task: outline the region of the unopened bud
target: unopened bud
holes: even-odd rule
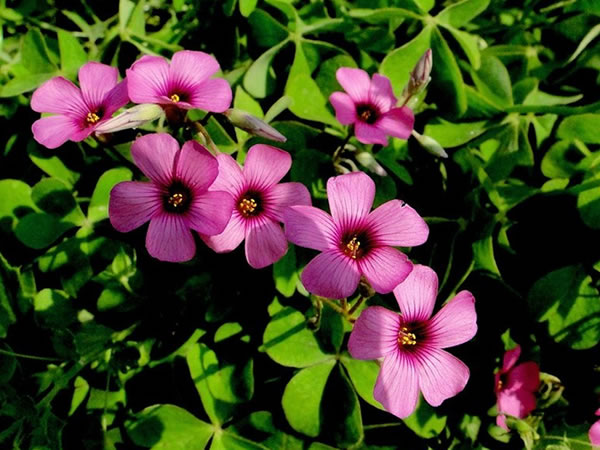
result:
[[[355,155],[356,159],[359,163],[370,171],[380,176],[385,176],[388,174],[383,167],[377,162],[375,158],[371,153],[367,152],[361,152]]]
[[[411,73],[409,81],[404,89],[403,96],[409,98],[417,94],[425,88],[431,79],[430,76],[432,68],[432,50],[428,49],[421,57],[413,69]]]
[[[110,133],[127,129],[136,128],[148,122],[150,122],[160,117],[163,113],[163,109],[158,104],[140,104],[126,110],[117,116],[106,121],[100,124],[95,130],[96,133]]]
[[[438,157],[447,158],[448,155],[442,146],[434,139],[428,136],[422,135],[417,132],[413,130],[412,134],[422,147],[431,154]]]
[[[262,137],[279,142],[284,142],[288,139],[274,128],[262,120],[244,111],[233,108],[230,108],[223,113],[234,126],[254,135]]]

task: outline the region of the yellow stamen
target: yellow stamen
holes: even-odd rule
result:
[[[180,100],[180,96],[177,94],[172,94],[170,97],[171,101],[175,103],[179,102]]]
[[[501,379],[499,379],[497,385],[497,389],[498,391],[502,389],[503,385],[503,383]]]
[[[372,112],[370,109],[364,109],[360,114],[360,119],[365,122],[369,122],[369,121],[371,118],[373,113]]]
[[[257,202],[252,198],[248,199],[247,198],[243,198],[239,203],[239,207],[242,213],[247,216],[251,214],[255,211],[258,206]]]
[[[407,327],[402,327],[400,333],[399,331],[398,339],[398,343],[402,345],[409,345],[413,346],[417,344],[416,335],[413,333],[409,332]]]
[[[184,195],[180,193],[174,193],[168,198],[168,202],[172,207],[176,208],[182,204],[184,200]]]
[[[358,242],[356,235],[346,244],[346,254],[348,254],[352,259],[356,259],[357,257],[357,253],[359,249],[361,244],[359,240]]]
[[[100,119],[99,115],[94,112],[89,112],[86,117],[86,122],[89,124],[93,124],[97,123]]]

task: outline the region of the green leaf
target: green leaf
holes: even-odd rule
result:
[[[284,111],[289,108],[290,104],[292,103],[292,99],[286,96],[283,96],[274,103],[271,106],[267,111],[264,116],[264,121],[269,123],[273,120],[280,114]]]
[[[33,301],[36,319],[40,320],[45,326],[50,327],[68,326],[77,322],[76,310],[68,296],[61,291],[45,288],[38,292]]]
[[[258,0],[239,0],[239,4],[240,12],[244,17],[248,17],[255,9],[258,2]]]
[[[265,350],[270,357],[280,365],[291,367],[305,367],[332,359],[334,355],[328,354],[323,351],[313,331],[307,328],[306,320],[303,314],[290,307],[286,307],[273,316],[266,328],[263,337],[263,344],[261,349]]]
[[[475,35],[449,27],[447,29],[462,48],[470,63],[475,70],[479,69],[481,65],[481,57],[479,49],[479,44],[480,38]]]
[[[380,368],[378,364],[374,361],[367,361],[354,359],[347,354],[345,354],[339,359],[342,363],[347,371],[356,391],[361,398],[371,405],[379,409],[384,410],[383,406],[373,398],[373,392],[375,384]]]
[[[473,243],[472,246],[474,262],[474,270],[485,270],[500,276],[500,272],[496,263],[494,255],[493,242],[492,236],[490,235]]]
[[[12,350],[7,344],[3,344],[3,350],[9,353],[0,353],[0,386],[5,384],[9,382],[13,375],[16,369],[17,365],[16,357],[10,354]]]
[[[549,178],[569,178],[577,172],[577,161],[583,159],[579,152],[575,149],[571,141],[556,141],[544,155],[541,164],[542,173]]]
[[[458,147],[474,139],[484,133],[487,128],[487,121],[483,121],[456,123],[440,120],[440,123],[427,124],[425,128],[424,134],[431,137],[437,141],[442,147],[447,148]]]
[[[391,7],[385,8],[354,8],[349,11],[349,16],[354,18],[363,20],[368,23],[375,24],[387,23],[392,19],[421,19],[421,16],[416,11],[412,11],[408,9]]]
[[[585,36],[580,42],[576,50],[567,61],[569,63],[576,59],[594,39],[600,35],[600,24],[597,24],[589,30]]]
[[[248,20],[251,27],[252,34],[258,45],[262,47],[272,47],[278,44],[287,38],[289,34],[288,30],[270,15],[266,12],[260,9],[256,9],[249,15]]]
[[[242,87],[238,85],[235,90],[234,103],[233,101],[234,108],[244,111],[260,119],[264,117],[263,111],[259,103],[246,92]],[[238,142],[242,142],[248,138],[250,134],[236,127],[235,130]]]
[[[136,420],[126,422],[127,434],[136,445],[157,449],[172,450],[204,450],[215,430],[211,425],[197,418],[184,409],[174,405],[163,404],[148,407],[136,414]]]
[[[418,435],[426,439],[429,439],[439,435],[446,425],[447,417],[439,415],[434,408],[430,406],[427,402],[421,399],[414,413],[407,417],[404,421],[405,424]]]
[[[286,386],[282,399],[282,405],[287,421],[293,429],[310,437],[315,437],[319,435],[321,431],[323,409],[321,407],[321,403],[326,384],[330,374],[335,364],[335,361],[326,361],[326,362],[302,369],[292,378]]]
[[[506,68],[498,58],[484,54],[481,60],[481,66],[476,73],[471,72],[472,77],[475,84],[480,93],[487,99],[494,104],[502,108],[513,105],[512,88],[510,77]]]
[[[448,103],[450,110],[461,116],[467,110],[467,102],[463,78],[454,55],[438,29],[434,29],[431,38],[431,46],[433,54],[432,82],[438,86],[439,91],[445,93],[444,103]]]
[[[349,55],[337,55],[324,61],[320,66],[316,77],[316,81],[324,96],[328,98],[335,91],[341,91],[342,89],[336,78],[336,72],[341,67],[357,67],[355,62]]]
[[[257,59],[253,62],[244,76],[243,81],[243,88],[255,98],[264,98],[272,92],[274,88],[274,82],[272,77],[269,73],[273,59],[278,52],[290,41],[285,40],[266,51]]]
[[[396,95],[400,96],[405,86],[409,80],[411,71],[421,57],[431,46],[431,27],[425,27],[417,36],[407,43],[389,53],[383,60],[380,67],[380,73],[389,78]]]
[[[88,322],[83,324],[80,330],[75,336],[75,346],[78,354],[84,358],[95,357],[106,349],[111,341],[113,334],[113,330],[103,325],[92,322]],[[124,397],[122,403],[125,404],[124,398],[125,396],[124,389],[113,394],[115,397]],[[90,404],[96,404],[98,399],[91,396],[86,406],[90,409]],[[103,406],[98,405],[98,408],[103,408]]]
[[[53,77],[55,73],[34,73],[36,74],[23,75],[9,81],[0,88],[0,97],[2,98],[11,97],[34,90],[46,81]]]
[[[6,232],[11,232],[17,222],[18,218],[38,210],[31,198],[31,187],[25,183],[19,180],[9,179],[0,180],[0,229]]]
[[[600,229],[600,184],[598,186],[584,190],[577,195],[577,206],[580,215],[584,223],[591,228],[598,230]],[[598,171],[592,176],[587,176],[583,182],[594,181],[600,182],[600,171]]]
[[[34,164],[49,175],[62,181],[70,187],[71,187],[78,181],[80,174],[68,168],[59,157],[54,150],[49,150],[42,147],[32,139],[31,139],[27,145],[27,153]]]
[[[586,349],[595,346],[600,340],[600,297],[598,291],[594,286],[591,278],[585,271],[584,267],[580,265],[574,265],[561,268],[550,273],[535,282],[528,294],[528,303],[536,319],[540,322],[548,322],[548,332],[555,341],[564,343],[575,349]]]
[[[214,338],[214,342],[217,343],[226,340],[231,337],[236,335],[243,331],[242,326],[237,322],[228,322],[220,326],[215,333]]]
[[[72,416],[73,414],[85,399],[90,390],[90,387],[87,381],[81,376],[77,376],[74,382],[73,390],[73,394],[69,411],[68,416]]]
[[[273,276],[276,289],[284,296],[289,298],[295,293],[297,284],[299,279],[299,273],[296,264],[295,246],[290,245],[286,254],[278,261],[273,264]]]
[[[92,222],[96,222],[108,218],[108,205],[111,189],[120,182],[132,180],[132,171],[126,168],[114,168],[107,171],[101,175],[94,189],[87,211],[88,219]]]
[[[73,225],[68,223],[63,222],[55,216],[43,213],[31,213],[20,219],[15,229],[15,235],[22,243],[31,248],[40,250],[49,246],[57,240],[64,232],[73,227]]]
[[[75,79],[79,69],[88,61],[87,54],[77,38],[70,32],[63,30],[58,30],[58,41],[60,53],[61,69],[66,76],[71,79]]]
[[[220,432],[216,432],[211,443],[210,450],[269,450],[269,448],[256,442],[254,442],[242,436],[230,432],[229,428]]]
[[[38,182],[32,189],[32,201],[43,211],[61,218],[63,223],[75,226],[80,226],[85,222],[85,217],[79,206],[74,199],[70,189],[64,183],[57,179],[53,178],[45,178]]]
[[[600,114],[590,114],[583,114],[566,117],[560,124],[557,131],[557,137],[561,139],[571,140],[578,139],[585,143],[600,144],[600,133],[598,133],[598,125],[600,118]]]
[[[484,11],[488,6],[491,0],[464,0],[452,4],[440,12],[436,17],[437,20],[442,23],[457,28],[459,28],[465,25]]]
[[[40,30],[36,28],[32,28],[24,37],[21,52],[21,60],[23,65],[30,73],[37,74],[42,74],[54,73],[57,71],[57,67],[51,62],[44,37]]]
[[[13,305],[16,304],[14,291],[10,289],[14,287],[14,280],[17,273],[16,269],[12,268],[0,253],[0,338],[5,338],[8,327],[16,322],[16,317]]]

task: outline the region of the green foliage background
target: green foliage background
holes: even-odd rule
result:
[[[600,89],[600,6],[597,1],[485,0],[315,0],[139,1],[88,2],[1,0],[0,9],[0,443],[5,448],[312,449],[342,448],[379,449],[589,448],[587,431],[600,404],[598,345],[600,338]],[[378,185],[376,205],[395,197],[408,201],[430,224],[429,242],[409,252],[412,260],[432,266],[440,276],[440,302],[464,288],[476,296],[479,330],[475,340],[453,351],[472,369],[467,389],[435,410],[422,402],[416,413],[403,422],[384,412],[372,396],[377,363],[352,360],[345,349],[350,326],[332,309],[312,301],[299,282],[299,272],[314,253],[293,247],[275,267],[257,271],[247,267],[242,250],[218,256],[202,246],[193,262],[175,265],[152,260],[144,250],[144,228],[125,235],[114,231],[107,220],[108,194],[115,184],[134,176],[114,153],[107,153],[91,140],[49,151],[34,141],[29,127],[40,116],[29,109],[32,90],[58,74],[75,81],[79,67],[90,59],[118,66],[122,74],[143,53],[169,56],[182,48],[214,53],[234,91],[234,106],[266,119],[289,139],[281,147],[293,154],[292,180],[305,182],[318,206],[325,206],[325,181],[336,173],[331,157],[348,132],[337,122],[327,97],[340,88],[334,76],[339,66],[354,66],[389,76],[399,96],[415,63],[427,48],[433,48],[432,83],[416,104],[416,131],[434,139],[448,151],[448,160],[430,155],[412,138],[407,142],[393,139],[386,148],[365,146],[351,138],[358,151],[343,156],[368,173],[377,161],[388,175],[370,173]],[[507,435],[495,426],[493,373],[503,352],[514,340],[523,346],[525,359],[537,361],[545,373],[536,411],[529,419],[512,423],[516,431]],[[261,141],[212,116],[206,126],[218,147],[242,161],[250,145]],[[136,132],[119,134],[115,150],[126,159]],[[375,296],[370,302],[397,309],[392,296]],[[148,126],[143,132],[163,129],[161,123]]]

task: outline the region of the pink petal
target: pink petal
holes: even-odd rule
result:
[[[250,266],[256,269],[262,268],[272,264],[280,259],[287,251],[287,241],[279,224],[263,216],[255,218],[251,223],[246,234],[245,251],[247,260]]]
[[[375,184],[371,178],[362,172],[354,172],[334,177],[328,179],[327,186],[327,191],[329,204],[332,216],[335,222],[342,227],[344,231],[358,231],[354,229],[362,226],[372,206],[375,194]]]
[[[172,85],[191,91],[194,86],[208,79],[220,69],[219,65],[216,59],[209,54],[199,51],[182,50],[175,53],[172,58],[170,66],[170,80]]]
[[[90,110],[94,110],[102,104],[109,91],[117,85],[118,77],[118,68],[95,62],[88,62],[81,67],[79,71],[79,81],[81,88],[82,95]]]
[[[408,139],[412,132],[414,124],[414,115],[411,109],[407,107],[400,108],[394,108],[384,114],[374,125],[377,128],[386,135],[393,136],[402,139]]]
[[[398,349],[398,333],[400,325],[400,315],[380,306],[373,306],[365,309],[358,318],[355,323],[348,342],[348,350],[353,358],[365,360],[376,359],[397,351]]]
[[[179,150],[179,144],[173,137],[165,133],[158,133],[145,135],[136,139],[131,148],[131,154],[135,163],[148,178],[157,183],[163,186],[168,186],[172,180],[175,157]]]
[[[293,243],[299,246],[321,251],[336,248],[336,228],[331,216],[319,209],[311,206],[300,205],[286,208],[283,212],[283,221],[285,225],[285,233],[288,240]]]
[[[428,334],[431,340],[431,344],[441,348],[446,348],[461,344],[473,338],[477,331],[477,317],[475,309],[475,299],[469,291],[461,291],[440,310],[431,320],[428,327]]]
[[[411,207],[399,200],[392,200],[385,203],[370,213],[367,220],[371,234],[379,245],[410,247],[422,244],[426,241],[429,233],[428,226],[418,213]]]
[[[372,125],[358,120],[355,124],[355,134],[358,141],[364,144],[380,144],[384,146],[388,146],[388,140],[384,131],[380,129],[377,125]]]
[[[196,246],[193,235],[187,226],[183,217],[177,214],[160,213],[151,218],[146,238],[146,247],[150,255],[162,261],[173,262],[183,262],[192,259],[195,254]]]
[[[220,153],[217,157],[219,174],[218,175],[211,187],[212,190],[223,190],[231,193],[236,199],[241,194],[245,184],[244,176],[238,163],[228,154]]]
[[[353,123],[357,120],[356,110],[356,106],[349,95],[343,92],[334,92],[329,98],[329,99],[335,110],[336,115],[336,119],[343,125],[347,125]]]
[[[147,55],[145,55],[133,64],[126,72],[127,74],[129,98],[135,103],[163,103],[160,97],[169,94],[169,65],[165,58]]]
[[[210,79],[205,81],[200,84],[196,85],[190,93],[189,103],[194,108],[201,109],[207,111],[222,113],[230,107],[232,99],[232,91],[228,82],[224,79],[216,78],[218,79]]]
[[[228,193],[224,191],[208,191],[199,195],[195,195],[189,210],[185,215],[187,226],[204,235],[212,236],[222,233],[225,229],[231,217],[234,204],[233,197]]]
[[[452,355],[443,350],[429,347],[421,349],[416,355],[419,361],[417,366],[419,385],[426,401],[433,406],[438,406],[445,400],[456,395],[464,389],[469,378],[469,369],[464,363]]]
[[[361,69],[342,67],[337,70],[336,75],[337,80],[343,88],[350,96],[354,103],[367,103],[369,98],[369,91],[371,82],[368,73]]]
[[[404,281],[394,289],[394,293],[404,320],[409,322],[414,321],[425,321],[431,316],[435,303],[438,287],[438,278],[435,272],[430,268],[426,266],[417,264],[413,266],[413,270]]]
[[[266,214],[270,217],[279,222],[283,222],[283,211],[289,206],[300,205],[311,206],[311,198],[307,188],[302,183],[294,182],[276,184],[268,188],[264,195],[265,201]]]
[[[110,191],[109,212],[110,222],[115,229],[121,232],[128,232],[139,227],[152,218],[161,209],[162,205],[161,191],[155,184],[146,182],[134,182],[128,181],[119,183]]]
[[[184,144],[178,156],[175,171],[175,176],[198,194],[204,192],[212,185],[218,174],[218,163],[216,158],[204,147],[195,141],[190,140]]]
[[[35,140],[46,147],[52,149],[59,147],[68,140],[79,141],[86,137],[91,133],[91,129],[82,138],[81,133],[82,128],[74,119],[65,115],[56,115],[39,119],[33,123],[32,130]]]
[[[506,372],[515,365],[520,356],[521,352],[521,348],[518,344],[514,349],[509,350],[504,353],[503,361],[502,372]]]
[[[261,190],[278,183],[286,174],[289,170],[292,162],[290,154],[284,151],[269,145],[261,144],[257,144],[252,146],[249,150],[244,163],[243,173],[248,186],[254,189]]]
[[[103,101],[104,113],[103,117],[107,119],[111,117],[113,113],[122,107],[129,103],[129,99],[127,83],[127,79],[125,79],[120,82],[106,94],[106,96]]]
[[[589,439],[592,444],[598,446],[600,446],[600,420],[594,423],[590,428],[589,433]]]
[[[506,416],[502,414],[499,414],[496,418],[496,424],[500,427],[507,431],[510,431],[506,423]]]
[[[380,112],[384,112],[388,111],[396,105],[397,101],[396,96],[395,98],[390,80],[386,77],[377,73],[373,75],[373,77],[370,86],[369,97],[370,103],[376,105]]]
[[[358,259],[358,264],[360,269],[375,291],[379,293],[388,293],[405,280],[412,270],[413,264],[408,260],[407,256],[396,249],[391,247],[380,247],[370,250],[366,256]]]
[[[529,361],[520,364],[511,369],[508,373],[506,379],[506,383],[504,387],[505,390],[524,389],[534,392],[538,389],[540,381],[540,373],[538,364],[534,362]]]
[[[407,417],[414,412],[418,398],[418,383],[416,370],[414,366],[413,359],[408,354],[398,351],[387,355],[384,359],[381,369],[376,382],[373,395],[375,399],[380,402],[387,411],[402,419]]]
[[[354,260],[346,256],[337,249],[330,249],[316,256],[304,269],[301,278],[303,284],[307,291],[320,296],[328,298],[337,299],[348,297],[355,291],[359,283],[360,275],[357,265]]]
[[[523,418],[530,414],[529,413],[535,409],[536,401],[534,394],[529,391],[520,389],[522,390],[511,390],[513,391],[504,390],[500,391],[498,395],[497,408],[498,406],[498,412],[504,413],[519,418]]]
[[[83,99],[81,92],[73,83],[61,77],[55,77],[42,84],[33,94],[31,101],[31,108],[37,112],[45,112],[57,114],[67,114],[73,117],[84,119],[89,110]]]
[[[222,233],[214,236],[201,235],[202,239],[208,247],[218,253],[224,253],[229,252],[238,247],[245,237],[245,221],[238,212],[234,209],[230,219],[226,227]]]

